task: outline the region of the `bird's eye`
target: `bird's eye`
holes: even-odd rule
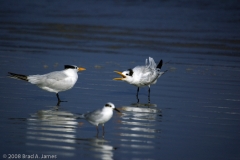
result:
[[[77,69],[79,67],[74,67]]]
[[[110,105],[109,104],[105,104],[105,107],[110,107]]]
[[[128,75],[130,74],[125,74]]]

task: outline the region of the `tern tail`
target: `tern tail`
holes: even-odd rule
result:
[[[17,74],[9,72],[7,73],[10,75],[7,75],[11,78],[20,79],[21,80],[28,81],[27,76],[25,75]]]

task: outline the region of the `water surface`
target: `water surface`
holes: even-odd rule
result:
[[[240,99],[239,86],[240,74],[240,55],[239,24],[240,14],[238,1],[221,2],[209,1],[192,2],[188,1],[135,1],[131,2],[125,1],[102,2],[98,1],[65,1],[61,2],[43,1],[36,2],[30,1],[5,1],[0,5],[1,11],[0,38],[0,85],[1,109],[0,127],[2,132],[1,137],[1,154],[27,156],[57,155],[57,159],[177,159],[240,159]],[[57,99],[54,93],[49,93],[25,82],[6,77],[8,71],[23,74],[42,74],[56,70],[62,70],[65,64],[73,64],[84,67],[86,71],[79,73],[79,78],[73,89],[60,93],[61,99],[69,101],[57,106]],[[117,70],[122,71],[138,65],[145,65],[145,60],[149,56],[153,57],[157,64],[162,58],[164,63],[162,69],[169,71],[159,79],[157,84],[151,86],[151,106],[146,105],[148,101],[148,88],[140,88],[139,96],[141,105],[135,106],[137,88],[126,83],[111,80],[118,76],[112,71]],[[84,120],[76,119],[74,115],[83,113],[103,107],[106,102],[112,102],[121,110],[122,114],[114,113],[113,117],[105,126],[105,134],[96,134],[96,128]]]

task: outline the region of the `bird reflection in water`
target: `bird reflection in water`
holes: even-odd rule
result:
[[[81,144],[81,149],[84,148],[84,152],[86,156],[92,157],[104,160],[113,160],[114,152],[117,148],[118,147],[113,147],[108,141],[103,138],[77,138],[77,142],[80,146]]]
[[[162,113],[160,109],[158,109],[156,104],[151,104],[151,106],[149,106],[149,104],[137,104],[139,105],[122,106],[121,111],[123,115],[121,117],[121,127],[118,128],[121,130],[119,130],[121,138],[120,140],[121,142],[120,146],[126,148],[124,147],[139,149],[145,149],[140,153],[148,153],[147,149],[151,150],[155,148],[156,139],[160,140],[159,139],[161,131],[159,125],[162,119]],[[131,152],[131,150],[129,150],[125,152]]]
[[[161,110],[156,108],[158,106],[155,104],[151,104],[152,107],[151,108],[149,104],[135,104],[137,105],[128,106],[124,106],[121,108],[123,112],[124,110],[125,112],[124,116],[121,117],[124,119],[127,117],[131,116],[131,119],[134,120],[146,120],[153,121],[157,120],[157,117],[160,116],[161,118],[162,114]]]
[[[33,114],[31,114],[31,117],[27,119],[27,133],[26,137],[27,141],[26,144],[27,146],[31,146],[31,149],[34,149],[39,150],[39,147],[44,149],[40,151],[47,154],[51,149],[51,154],[56,154],[60,156],[66,156],[70,157],[75,155],[74,150],[75,150],[76,138],[76,131],[78,123],[77,122],[74,114],[67,111],[61,110],[60,111],[59,106],[56,106],[51,109],[47,110],[41,110]]]

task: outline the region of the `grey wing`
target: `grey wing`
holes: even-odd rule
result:
[[[90,113],[85,114],[85,118],[90,121],[95,122],[97,120],[101,119],[103,116],[102,111],[103,110],[99,109],[92,112],[88,112]]]
[[[46,74],[47,79],[52,79],[58,81],[65,79],[67,76],[66,74],[60,71],[57,71],[53,72]]]
[[[56,72],[47,73],[49,74],[39,75],[32,75],[28,76],[28,78],[29,82],[33,84],[37,84],[39,85],[43,84],[47,85],[55,83],[61,80],[62,80],[68,76],[62,72],[58,71],[54,71]]]
[[[141,80],[144,85],[148,85],[152,83],[157,80],[158,76],[158,72],[156,71],[157,70],[149,67],[143,66],[140,68],[139,66],[139,68],[142,72],[141,76]]]

